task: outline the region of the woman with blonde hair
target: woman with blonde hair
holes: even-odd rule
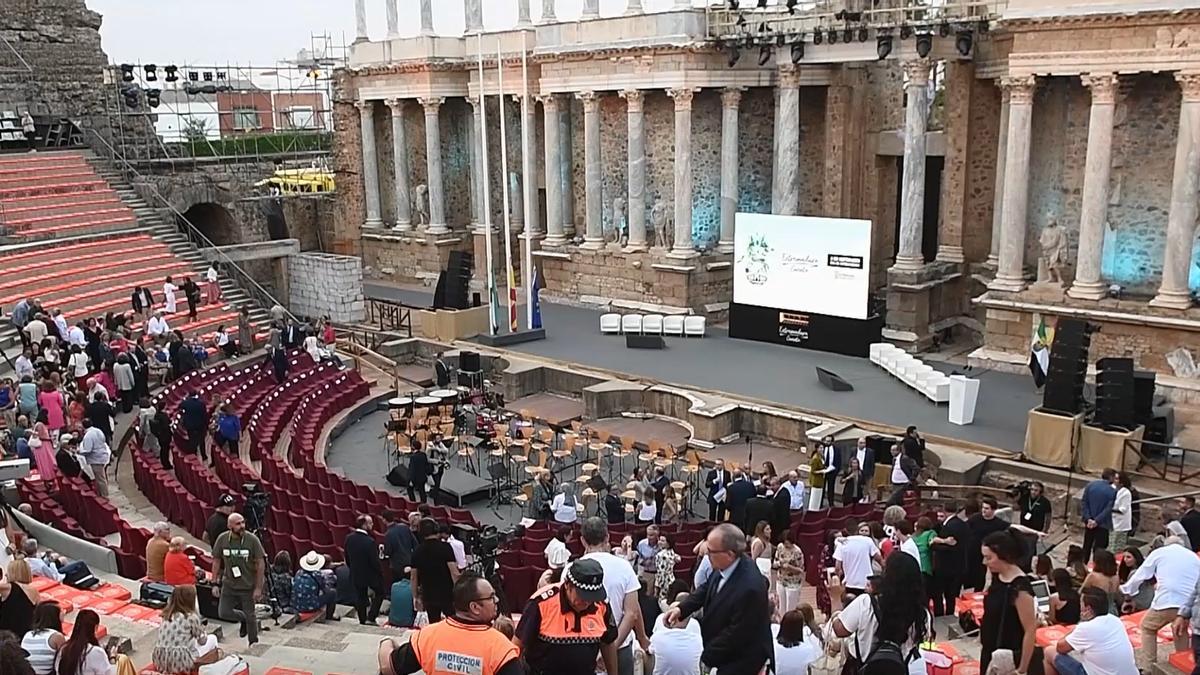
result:
[[[40,602],[40,593],[29,585],[32,581],[33,577],[30,566],[24,558],[18,557],[10,561],[5,572],[5,576],[8,582],[17,586],[24,592],[34,606]]]
[[[197,610],[196,586],[192,585],[176,586],[162,613],[163,620],[153,652],[152,659],[155,670],[166,675],[180,675],[193,672],[200,666],[217,662],[224,656],[217,647],[216,635],[206,634]]]

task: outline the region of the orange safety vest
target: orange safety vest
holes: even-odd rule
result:
[[[411,648],[425,675],[493,675],[506,664],[519,656],[518,648],[499,631],[487,625],[465,623],[448,616],[444,621],[432,624],[417,631],[411,640]]]
[[[565,597],[561,592],[561,583],[541,589],[534,597],[538,602],[538,608],[540,616],[539,637],[543,642],[564,644],[599,643],[606,632],[606,614],[609,610],[607,603],[601,602],[583,613],[578,613],[569,607]]]

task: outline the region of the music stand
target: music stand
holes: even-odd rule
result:
[[[512,502],[503,493],[507,488],[505,484],[508,474],[508,468],[505,462],[495,462],[487,466],[487,472],[492,484],[492,497],[489,503],[489,507],[494,508],[499,505],[504,504],[509,504]]]

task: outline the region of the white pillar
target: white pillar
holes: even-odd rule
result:
[[[728,87],[721,93],[722,107],[720,208],[720,235],[717,250],[723,253],[732,253],[734,249],[734,232],[735,218],[738,206],[739,156],[738,150],[739,134],[739,107],[742,89],[738,87]]]
[[[541,23],[552,23],[557,21],[555,13],[555,0],[542,0],[542,10]]]
[[[581,19],[594,19],[600,17],[599,6],[599,0],[584,0],[584,4]]]
[[[898,270],[919,270],[925,265],[922,249],[924,218],[926,151],[926,133],[928,109],[928,85],[930,62],[924,59],[905,62],[907,103],[906,108],[899,246],[893,269]]]
[[[377,228],[382,226],[380,193],[375,132],[373,120],[374,105],[372,101],[358,101],[356,105],[360,112],[360,119],[362,142],[363,172],[364,188],[366,207],[366,220],[363,227],[370,228]]]
[[[434,36],[432,5],[432,0],[420,0],[420,36]]]
[[[1158,293],[1150,303],[1152,306],[1176,309],[1186,309],[1192,305],[1188,283],[1191,264],[1200,185],[1200,115],[1200,73],[1177,73],[1176,78],[1180,85],[1182,98],[1173,177],[1171,201],[1167,227],[1167,238],[1162,269],[1162,278]]]
[[[1010,105],[1010,91],[1008,87],[1000,86],[1001,92],[1001,106],[996,167],[996,175],[994,187],[993,214],[990,247],[990,252],[986,264],[994,268],[998,267],[1000,246],[1006,160]]]
[[[582,247],[596,249],[603,247],[604,243],[602,223],[602,176],[599,100],[597,93],[593,91],[586,91],[575,94],[583,102],[584,114],[585,171],[585,239]]]
[[[1082,83],[1091,90],[1091,103],[1084,180],[1082,190],[1078,248],[1075,279],[1067,294],[1078,299],[1098,300],[1106,296],[1106,285],[1100,281],[1105,226],[1107,218],[1111,164],[1113,121],[1118,79],[1112,72],[1083,75]]]
[[[398,0],[384,0],[386,13],[387,25],[387,38],[391,40],[399,38],[399,25],[397,4]]]
[[[408,146],[405,126],[403,118],[404,99],[394,98],[385,101],[391,112],[391,123],[393,142],[393,157],[395,180],[395,200],[396,222],[393,229],[400,231],[408,231],[412,230],[411,219],[411,204],[410,181],[408,159]]]
[[[427,232],[431,234],[445,234],[449,232],[445,218],[439,114],[440,105],[445,101],[441,96],[418,99],[424,109],[428,180],[429,216],[430,220]]]
[[[518,0],[518,17],[517,28],[524,28],[531,27],[532,23],[530,13],[530,7],[529,0]]]
[[[674,182],[675,204],[674,243],[668,256],[688,258],[699,255],[693,248],[692,229],[692,210],[693,186],[691,149],[692,103],[695,91],[691,88],[668,89],[667,93],[674,99],[675,118],[674,157]]]
[[[640,90],[627,90],[620,93],[627,103],[628,166],[627,175],[627,210],[628,228],[627,251],[644,251],[647,247],[645,185],[646,165],[644,111],[644,92]]]
[[[642,4],[642,0],[627,0],[627,6],[625,14],[628,15],[636,15],[644,13],[644,10]]]
[[[471,140],[470,150],[471,156],[471,186],[472,208],[472,229],[477,233],[483,232],[485,220],[484,215],[483,196],[485,188],[483,159],[479,144],[479,136],[481,128],[483,111],[483,104],[478,96],[472,96],[467,99],[473,111],[471,129],[468,135]]]
[[[800,121],[799,117],[800,101],[800,80],[798,66],[785,64],[779,67],[777,82],[778,94],[776,110],[772,196],[772,214],[796,215],[799,207],[799,167]]]
[[[479,32],[483,30],[482,10],[481,0],[464,0],[465,32],[471,34]]]
[[[546,189],[547,237],[543,243],[549,246],[559,246],[566,243],[564,228],[563,203],[563,193],[561,161],[559,109],[560,105],[558,96],[554,94],[543,94],[538,97],[543,104],[544,148],[545,176]]]
[[[365,0],[355,0],[356,37],[354,42],[364,41],[368,40],[367,16],[366,15]]]
[[[527,152],[523,152],[522,167],[522,184],[524,204],[528,206],[528,218],[525,224],[524,232],[529,236],[538,237],[543,234],[540,222],[540,215],[537,198],[536,157],[538,152],[536,142],[536,112],[537,106],[536,97],[531,97],[526,108],[527,116],[522,121],[522,125],[527,125],[529,146]],[[519,102],[521,97],[516,97]]]
[[[564,233],[567,237],[573,238],[576,233],[574,221],[575,196],[574,187],[572,121],[571,106],[569,100],[560,106],[559,113],[560,182],[562,193],[562,213]]]
[[[989,289],[1000,291],[1019,292],[1025,288],[1024,269],[1025,243],[1027,224],[1028,191],[1032,106],[1037,80],[1033,75],[1003,79],[1002,85],[1010,89],[1009,124],[1007,139],[999,264],[996,276],[989,285]]]

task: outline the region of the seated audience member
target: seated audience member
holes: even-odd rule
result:
[[[159,521],[153,527],[153,535],[146,545],[145,553],[147,569],[147,576],[151,581],[160,582],[164,580],[163,564],[168,551],[171,538],[171,531],[169,523]]]
[[[46,555],[51,558],[51,562],[38,556],[38,542],[35,538],[29,537],[22,544],[22,552],[33,576],[41,576],[61,583],[65,576],[61,568],[68,566],[68,561],[60,556],[54,556],[47,551]]]
[[[28,655],[28,663],[33,668],[32,672],[36,675],[53,675],[56,656],[58,651],[66,642],[61,619],[61,609],[57,601],[49,600],[40,603],[35,607],[30,631],[26,633],[21,641],[21,647]],[[0,672],[7,672],[1,667]]]
[[[1064,625],[1074,625],[1079,622],[1081,609],[1079,592],[1075,589],[1071,573],[1063,568],[1054,569],[1051,575],[1054,587],[1054,591],[1050,598],[1049,622],[1053,624]]]
[[[201,619],[196,609],[197,604],[196,587],[192,585],[181,585],[174,589],[162,614],[163,619],[152,654],[154,670],[165,675],[182,675],[196,672],[199,666],[215,663],[224,657],[218,646],[216,636],[206,633]]]
[[[70,636],[57,655],[56,672],[62,674],[95,675],[109,675],[120,672],[136,672],[128,656],[117,653],[118,641],[112,641],[107,649],[100,647],[96,632],[100,624],[99,615],[92,609],[82,609],[76,616],[73,629]],[[167,670],[173,674],[179,672]]]
[[[12,558],[5,569],[4,579],[14,587],[11,594],[16,594],[18,588],[28,598],[30,605],[35,606],[41,600],[39,591],[31,586],[33,576],[28,563],[24,558]],[[0,603],[0,609],[3,609],[5,603]]]
[[[414,602],[410,579],[406,576],[400,578],[392,584],[390,591],[390,606],[388,614],[388,625],[395,627],[412,628],[415,622],[415,611]]]
[[[325,620],[337,621],[341,620],[335,614],[339,596],[334,575],[325,569],[327,557],[314,551],[309,551],[299,562],[299,569],[296,573],[292,583],[292,606],[298,613],[307,613],[325,609]],[[349,604],[355,604],[352,600]]]
[[[286,612],[291,612],[293,608],[293,576],[291,554],[285,550],[281,550],[275,555],[268,573],[270,577],[271,589],[280,607]]]
[[[182,537],[175,537],[170,540],[168,551],[163,562],[163,582],[173,586],[188,585],[194,585],[197,581],[195,564],[185,551],[186,546],[185,541]]]
[[[1131,675],[1138,672],[1131,641],[1121,620],[1108,612],[1110,601],[1107,594],[1099,588],[1089,587],[1082,590],[1080,622],[1071,633],[1059,640],[1053,648],[1047,647],[1044,653],[1044,672],[1048,675],[1095,675],[1104,674]]]

